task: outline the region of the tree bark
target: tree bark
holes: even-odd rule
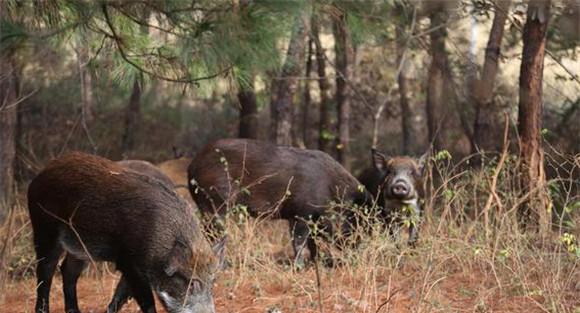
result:
[[[0,222],[4,220],[15,199],[14,194],[15,192],[14,187],[15,183],[14,176],[15,161],[16,157],[17,115],[18,106],[17,101],[18,94],[17,93],[18,89],[16,75],[16,68],[14,65],[12,56],[10,52],[0,55]]]
[[[272,121],[272,141],[280,145],[292,145],[292,123],[293,111],[295,104],[294,98],[298,88],[298,79],[302,72],[306,37],[308,25],[306,24],[309,19],[302,14],[296,18],[287,52],[286,59],[279,78],[275,78],[276,82],[272,82],[276,89],[275,101],[271,103]]]
[[[519,180],[523,198],[529,193],[528,199],[520,207],[518,211],[519,220],[522,227],[529,227],[539,228],[540,232],[545,235],[549,229],[550,216],[549,207],[549,197],[547,192],[544,168],[544,155],[542,145],[542,134],[541,136],[543,106],[542,101],[542,91],[543,69],[547,28],[550,15],[550,1],[533,1],[528,4],[527,18],[523,33],[523,50],[520,77],[518,128],[520,139],[520,147]]]
[[[336,67],[337,71],[335,100],[337,105],[338,119],[337,128],[338,128],[337,159],[347,170],[350,170],[350,125],[351,97],[352,91],[348,84],[352,77],[353,53],[353,48],[349,31],[346,24],[346,14],[344,12],[333,20],[333,31],[335,42],[335,49]]]
[[[510,1],[504,0],[496,1],[495,13],[489,38],[485,52],[485,59],[480,79],[476,83],[472,92],[471,98],[476,107],[475,114],[475,120],[473,129],[474,149],[473,153],[480,151],[499,152],[501,148],[501,142],[497,139],[501,137],[502,132],[501,121],[502,119],[499,110],[494,102],[493,91],[499,66],[499,59],[501,55],[501,44],[510,3]]]
[[[314,15],[312,19],[312,35],[316,48],[315,53],[317,66],[318,82],[320,93],[319,129],[318,142],[318,149],[325,152],[329,153],[331,152],[332,132],[331,118],[330,117],[332,108],[329,83],[326,74],[326,65],[325,52],[320,41],[320,24],[318,16]]]
[[[124,157],[126,157],[129,152],[135,148],[137,135],[141,117],[141,106],[143,90],[143,74],[141,73],[134,78],[134,81],[132,91],[125,114],[125,127],[122,142],[121,150]],[[151,13],[150,9],[146,5],[142,12],[141,20],[145,22],[149,19]],[[149,34],[149,27],[144,24],[139,27],[142,34]]]
[[[277,108],[275,104],[277,103],[278,78],[279,73],[272,71],[268,71],[266,73],[270,83],[268,87],[270,96],[270,109],[269,138],[271,142],[276,142],[276,130],[277,126],[275,117],[277,113],[276,112]]]
[[[239,84],[240,89],[237,95],[240,107],[239,126],[239,138],[258,139],[259,126],[257,101],[254,89],[253,76],[249,86],[243,86]]]
[[[409,83],[408,74],[408,66],[405,64],[400,64],[409,62],[404,57],[404,52],[406,48],[406,38],[405,29],[408,24],[409,19],[405,14],[405,9],[402,4],[396,4],[396,16],[401,23],[396,26],[396,39],[397,63],[401,65],[401,70],[399,76],[397,77],[401,114],[402,149],[402,153],[406,155],[412,152],[414,144],[413,117],[413,113],[408,96]]]
[[[124,156],[135,147],[136,135],[141,113],[141,100],[142,90],[141,79],[139,78],[135,78],[132,91],[128,105],[125,114],[125,125],[121,149]]]
[[[428,75],[427,106],[426,105],[429,140],[433,143],[433,147],[437,150],[443,149],[443,144],[446,132],[443,126],[444,120],[448,112],[448,108],[446,104],[445,93],[445,75],[448,64],[447,54],[445,48],[445,43],[447,35],[447,30],[445,26],[441,26],[446,23],[448,18],[447,13],[443,8],[435,8],[430,15],[430,23],[431,27],[440,27],[430,33],[431,64]]]
[[[91,74],[88,68],[89,56],[88,44],[84,40],[80,40],[78,44],[77,51],[77,58],[79,74],[81,89],[81,115],[83,123],[91,123],[94,119],[94,103],[93,99],[92,78]]]
[[[311,142],[310,129],[310,108],[312,104],[311,95],[311,87],[310,89],[311,82],[310,80],[313,64],[314,44],[311,38],[308,42],[308,49],[306,61],[305,77],[303,93],[303,100],[302,123],[302,140],[306,149],[312,146]]]

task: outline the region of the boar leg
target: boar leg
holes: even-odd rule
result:
[[[296,266],[301,267],[305,266],[303,255],[304,249],[309,239],[310,235],[310,231],[307,223],[301,220],[296,219],[292,219],[290,222],[290,229],[293,242],[293,247],[295,254],[295,258],[294,262]]]
[[[413,248],[417,245],[416,244],[418,237],[418,231],[416,226],[412,225],[410,225],[409,230],[409,234],[408,245]]]
[[[37,260],[36,274],[37,278],[37,298],[35,308],[36,313],[49,313],[49,296],[52,280],[59,258],[63,251],[62,247],[58,243],[56,232],[54,234],[46,230],[42,235],[36,235],[41,232],[35,232],[34,240]]]
[[[150,285],[145,277],[141,274],[136,271],[133,267],[118,266],[125,277],[130,288],[131,293],[132,297],[136,300],[142,312],[147,313],[156,313],[155,304],[153,294]]]
[[[86,266],[86,262],[75,257],[68,252],[61,266],[61,270],[63,281],[63,288],[65,303],[65,311],[68,313],[76,313],[80,312],[78,305],[76,289],[77,282],[79,277]]]
[[[121,308],[128,300],[131,295],[129,286],[127,281],[124,275],[122,275],[120,280],[117,285],[112,300],[108,306],[107,313],[117,313]]]

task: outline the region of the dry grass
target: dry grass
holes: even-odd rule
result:
[[[513,158],[507,157],[494,187],[492,183],[496,163],[489,164],[480,170],[464,170],[445,161],[444,154],[437,157],[437,171],[443,177],[436,187],[429,187],[430,195],[426,201],[428,215],[420,231],[420,244],[414,249],[406,248],[404,244],[397,245],[377,227],[372,231],[355,229],[361,239],[357,246],[340,250],[325,241],[319,241],[324,250],[342,264],[334,268],[319,266],[320,289],[317,285],[315,265],[299,271],[290,266],[293,255],[287,222],[251,218],[231,219],[227,222],[229,238],[227,254],[230,265],[219,277],[214,293],[218,312],[522,312],[580,312],[580,245],[574,238],[580,238],[579,187],[571,172],[563,173],[548,185],[556,199],[553,230],[547,238],[531,232],[523,234],[517,230],[515,211],[522,200],[514,190]],[[1,312],[32,312],[34,300],[34,261],[31,240],[31,231],[25,209],[18,207],[0,230],[3,266],[1,274],[3,287],[0,302]],[[111,295],[116,277],[104,264],[98,271],[91,267],[79,283],[81,306],[85,312],[102,312]],[[52,294],[54,312],[62,311],[61,279],[56,277]],[[138,311],[133,303],[124,312]],[[484,207],[489,217],[484,218]],[[579,159],[570,159],[573,165]]]

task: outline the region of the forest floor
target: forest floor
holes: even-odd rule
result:
[[[228,244],[228,268],[219,274],[214,291],[216,311],[225,313],[356,312],[382,313],[389,312],[580,312],[579,260],[573,260],[572,266],[564,265],[568,261],[561,260],[559,277],[536,262],[529,262],[529,268],[520,268],[503,260],[504,264],[484,258],[477,260],[485,251],[472,253],[473,248],[458,242],[458,238],[446,238],[442,241],[424,237],[424,243],[415,250],[395,248],[392,244],[382,245],[385,254],[375,254],[378,247],[361,248],[345,258],[350,260],[348,264],[332,268],[319,266],[321,286],[317,288],[316,267],[312,265],[300,271],[290,268],[292,252],[286,222],[252,221],[237,228],[229,235],[233,238]],[[5,281],[0,301],[0,313],[25,313],[33,311],[35,295],[32,255],[23,257],[32,251],[29,246],[13,253],[21,254],[12,263],[28,264],[23,272],[14,271]],[[91,265],[78,282],[79,306],[84,313],[104,312],[119,276],[110,265],[100,265],[96,268]],[[61,277],[56,272],[51,294],[51,312],[64,312]],[[139,312],[137,305],[132,300],[121,312]],[[23,237],[29,237],[27,225],[19,228]],[[320,309],[319,290],[323,305]],[[159,312],[165,312],[158,303]]]
[[[300,280],[315,280],[315,274],[312,268],[300,274],[302,276],[297,282],[281,282],[277,280],[266,281],[258,288],[252,280],[235,288],[226,286],[236,273],[232,271],[227,271],[221,275],[214,292],[217,312],[239,313],[294,312],[320,312],[316,293],[312,290],[302,290]],[[541,296],[527,297],[523,296],[503,294],[495,288],[484,288],[486,277],[475,273],[464,273],[447,277],[431,290],[430,303],[424,303],[426,311],[441,312],[544,312],[541,306],[543,300]],[[365,285],[347,284],[341,285],[330,277],[323,281],[323,291],[324,312],[375,312],[367,302],[358,300]],[[78,286],[79,305],[82,311],[88,313],[104,313],[118,279],[118,275],[107,275],[101,278],[91,277],[81,277]],[[414,286],[419,277],[404,271],[393,277],[391,300],[381,308],[380,312],[416,312],[415,300],[417,291]],[[5,313],[17,313],[32,312],[35,299],[35,280],[31,278],[10,284],[4,290],[5,299],[1,311]],[[64,312],[61,280],[56,277],[51,294],[51,312]],[[387,281],[381,286],[377,286],[377,302],[383,304],[389,299]],[[132,300],[121,312],[139,312],[137,305]],[[164,312],[158,303],[159,312]],[[325,270],[327,276],[333,275]]]

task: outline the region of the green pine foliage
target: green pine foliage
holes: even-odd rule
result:
[[[235,8],[232,1],[201,1],[193,3],[186,1],[167,1],[119,2],[56,0],[25,2],[7,0],[4,5],[8,10],[0,22],[2,27],[1,47],[10,47],[15,49],[25,43],[50,45],[54,48],[64,47],[84,42],[90,47],[90,55],[111,73],[113,81],[131,84],[133,80],[128,78],[144,73],[147,77],[181,83],[194,83],[235,73],[241,83],[257,73],[276,70],[280,67],[282,53],[278,45],[281,38],[289,35],[292,20],[303,8],[306,2],[300,1],[289,2],[263,1],[241,3]]]

